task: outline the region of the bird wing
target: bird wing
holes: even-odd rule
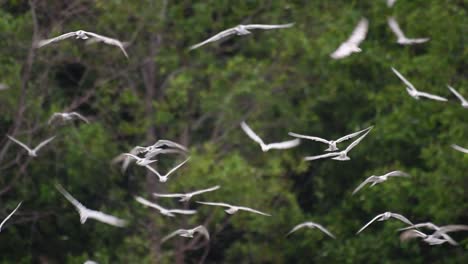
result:
[[[207,205],[216,206],[228,207],[232,207],[232,205],[224,203],[212,202],[206,202],[196,201],[196,203]]]
[[[237,31],[233,28],[230,28],[218,33],[210,38],[205,40],[205,41],[199,43],[191,46],[190,49],[191,50],[196,49],[208,43],[220,40],[221,39],[230,35],[234,34]]]
[[[431,94],[424,92],[422,92],[418,91],[418,95],[424,97],[434,100],[441,101],[447,101],[449,100],[443,97]]]
[[[33,149],[34,152],[39,151],[39,149],[40,149],[51,141],[56,137],[54,136],[52,137],[51,137],[45,140],[35,147],[34,151]]]
[[[398,231],[402,231],[411,229],[415,229],[423,227],[429,228],[427,229],[437,230],[440,228],[432,223],[428,222],[426,223],[420,223],[408,226],[408,227],[398,229]]]
[[[99,211],[91,210],[89,210],[88,215],[89,218],[92,218],[101,222],[118,227],[123,227],[127,225],[127,221],[124,220],[111,215],[106,214]]]
[[[387,0],[387,6],[390,7],[391,7],[395,4],[396,0]]]
[[[83,116],[80,114],[76,112],[73,112],[69,114],[78,118],[87,123],[89,123],[88,119],[87,119]]]
[[[68,192],[59,184],[55,184],[56,189],[71,203],[75,206],[79,213],[81,214],[81,210],[89,210],[84,206],[77,200]]]
[[[294,227],[290,232],[288,232],[286,236],[287,236],[300,229],[304,227],[308,227],[309,226],[311,222],[306,222],[299,224]]]
[[[240,210],[242,210],[251,212],[267,216],[271,216],[271,215],[254,209],[248,207],[238,206],[237,208]]]
[[[449,85],[447,85],[451,92],[463,103],[468,103],[468,101],[459,93],[452,87]]]
[[[339,153],[337,152],[332,152],[330,153],[323,154],[321,155],[314,156],[310,156],[303,158],[307,161],[310,161],[324,158],[336,156],[339,156]]]
[[[398,76],[400,80],[404,82],[407,87],[413,90],[416,90],[416,88],[400,73],[394,68],[393,67],[391,68],[393,72],[397,75],[397,78]]]
[[[1,231],[3,226],[6,222],[6,221],[10,219],[14,213],[18,210],[22,203],[21,201],[14,210],[0,223],[0,233]]]
[[[187,215],[191,215],[196,213],[196,210],[190,210],[174,209],[169,209],[168,211],[171,213],[183,214]]]
[[[205,189],[199,190],[189,193],[191,195],[196,195],[201,194],[206,192],[210,192],[218,189],[221,187],[218,185]]]
[[[367,34],[369,23],[367,19],[366,18],[362,18],[357,25],[349,38],[346,42],[351,43],[358,45],[365,39]]]
[[[400,240],[402,241],[406,241],[417,237],[426,238],[427,236],[426,234],[422,233],[423,232],[417,230],[411,229],[412,230],[408,230],[400,234]]]
[[[160,173],[150,166],[148,165],[145,166],[145,167],[155,174],[160,178],[164,178],[163,177]]]
[[[147,158],[149,159],[161,154],[168,154],[173,153],[186,154],[186,151],[185,151],[178,149],[168,149],[156,148],[155,150],[149,151],[145,154],[145,158]]]
[[[286,141],[274,143],[266,144],[267,148],[272,149],[287,149],[295,147],[299,145],[300,143],[300,139],[297,138],[297,139]]]
[[[373,126],[370,127],[356,132],[355,132],[342,137],[336,140],[335,142],[338,143],[348,140],[357,136],[363,132],[369,130],[373,128]]]
[[[386,174],[383,176],[394,177],[407,177],[411,176],[409,174],[402,171],[396,170],[398,171],[393,171]]]
[[[165,194],[153,193],[154,196],[159,197],[173,198],[176,197],[176,198],[179,197],[184,197],[185,195],[186,194],[177,193],[169,194]]]
[[[178,143],[168,140],[159,140],[153,145],[152,145],[153,147],[158,148],[164,146],[166,146],[172,148],[177,148],[182,150],[186,152],[189,150],[184,146]]]
[[[395,18],[393,17],[391,17],[387,19],[388,24],[393,33],[397,36],[398,39],[407,39],[403,32],[399,26]]]
[[[359,230],[356,234],[358,234],[364,230],[366,228],[380,217],[384,214],[379,214],[370,221]]]
[[[343,42],[330,56],[334,59],[340,59],[344,58],[348,56],[352,53],[352,51],[349,44],[347,42]]]
[[[391,213],[391,215],[392,217],[397,219],[409,225],[415,225],[412,222],[402,215],[401,214]]]
[[[28,146],[16,139],[8,135],[7,136],[8,138],[21,146],[30,152],[32,151]]]
[[[468,225],[447,225],[445,226],[441,226],[437,232],[442,233],[446,233],[460,231],[464,231],[468,230]]]
[[[358,144],[360,143],[360,141],[366,137],[368,133],[370,133],[371,130],[368,130],[367,132],[357,139],[350,144],[345,150],[346,154],[347,153]]]
[[[146,206],[148,206],[156,209],[160,211],[162,211],[166,210],[166,209],[162,207],[157,204],[151,202],[139,196],[137,196],[136,195],[135,200],[138,202]]]
[[[57,117],[61,117],[61,113],[55,113],[49,118],[48,123],[49,126]]]
[[[166,236],[161,239],[161,244],[168,240],[169,239],[173,237],[182,233],[188,232],[187,231],[183,229],[179,229],[175,231]]]
[[[203,225],[200,225],[196,227],[192,230],[195,232],[198,232],[199,233],[207,238],[207,240],[210,240],[210,235],[208,231]]]
[[[246,122],[243,121],[241,124],[241,127],[243,130],[250,138],[256,142],[261,145],[264,145],[264,143],[262,139],[248,126]]]
[[[455,144],[452,144],[451,147],[458,151],[468,154],[468,149],[462,147]]]
[[[329,231],[321,225],[316,223],[313,223],[313,227],[314,226],[329,236],[335,239],[337,238]]]
[[[253,24],[245,25],[243,26],[247,29],[262,29],[267,30],[271,29],[288,28],[293,26],[295,24],[293,23],[290,23],[286,24],[271,25],[265,24]]]
[[[369,177],[365,180],[357,187],[355,189],[352,193],[352,195],[353,195],[359,191],[361,189],[368,183],[373,180],[376,176],[371,176]]]
[[[69,32],[53,38],[41,40],[37,42],[36,47],[36,48],[40,48],[49,44],[56,42],[72,37],[76,35],[76,32]]]
[[[328,144],[331,142],[327,140],[319,137],[311,136],[304,135],[291,132],[290,132],[287,134],[293,137],[301,138],[316,141],[321,142],[327,144]]]
[[[126,51],[122,42],[116,39],[111,38],[104,36],[91,32],[85,32],[86,34],[91,36],[107,44],[116,46],[120,48],[124,55],[128,58],[128,55]]]
[[[168,176],[178,169],[182,166],[191,159],[189,158],[191,157],[188,158],[179,164],[175,167],[171,169],[167,174],[166,172],[166,176]]]

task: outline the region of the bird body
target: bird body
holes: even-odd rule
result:
[[[272,149],[287,149],[295,147],[299,145],[300,143],[300,139],[296,139],[282,142],[276,143],[265,144],[263,140],[248,126],[246,122],[242,122],[241,125],[242,130],[254,141],[260,145],[263,152],[266,152]]]
[[[369,177],[363,182],[353,191],[353,195],[366,185],[368,183],[372,183],[370,186],[372,187],[377,184],[381,183],[387,180],[388,180],[389,177],[409,177],[409,174],[406,173],[401,171],[393,171],[391,172],[390,172],[380,176],[377,176],[373,175]]]
[[[367,34],[369,23],[366,18],[362,18],[357,25],[353,31],[350,37],[337,48],[330,56],[334,59],[341,59],[347,57],[353,53],[361,52],[361,48],[359,46],[361,42],[365,39]]]
[[[443,97],[423,92],[418,91],[404,76],[395,69],[392,66],[392,71],[396,74],[399,79],[404,82],[404,83],[407,87],[406,88],[407,91],[410,96],[417,100],[421,97],[425,97],[429,99],[440,101],[447,101],[447,99]]]
[[[14,138],[8,135],[7,136],[8,138],[22,147],[28,151],[28,155],[32,157],[37,157],[37,152],[43,147],[55,138],[55,136],[49,138],[43,141],[39,144],[33,149],[32,149],[25,144]]]

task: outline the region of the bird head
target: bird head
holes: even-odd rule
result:
[[[230,208],[226,210],[224,211],[229,214],[233,214],[237,212],[238,210],[239,209],[233,207],[231,208]]]
[[[168,176],[161,176],[160,178],[159,176],[159,181],[162,182],[167,182]]]
[[[76,33],[76,38],[79,39],[88,39],[88,37],[85,32],[86,31],[81,30],[78,30]]]

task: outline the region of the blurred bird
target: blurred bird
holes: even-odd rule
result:
[[[392,8],[393,6],[397,0],[387,0],[387,5],[390,9],[391,6]]]
[[[166,236],[163,239],[162,237],[161,243],[163,243],[169,239],[177,235],[184,237],[193,238],[193,237],[195,233],[199,233],[204,236],[205,236],[207,240],[210,240],[210,236],[208,231],[204,226],[200,225],[192,229],[179,229]]]
[[[294,23],[288,23],[290,24],[272,25],[253,24],[245,25],[239,25],[235,27],[225,30],[202,42],[197,44],[190,47],[190,50],[192,50],[200,47],[208,43],[217,41],[221,39],[225,38],[231,35],[237,35],[239,36],[251,34],[252,33],[248,30],[259,29],[268,30],[273,29],[277,29],[293,27]]]
[[[2,83],[0,83],[0,91],[3,90],[9,89],[9,86],[6,85]]]
[[[42,40],[36,43],[36,48],[40,48],[49,44],[63,40],[72,37],[76,37],[76,39],[81,39],[85,40],[90,38],[95,38],[99,40],[99,42],[104,42],[105,44],[112,45],[119,47],[125,56],[128,58],[128,54],[125,50],[123,43],[118,40],[100,35],[92,32],[82,31],[84,30],[78,30],[78,31],[66,33],[54,38]]]
[[[400,234],[400,239],[402,242],[419,237],[424,239],[422,240],[430,245],[439,245],[449,241],[448,240],[439,238],[432,235],[428,235],[422,232],[417,230],[412,229],[404,232]]]
[[[32,157],[37,157],[37,151],[38,151],[47,144],[55,138],[55,136],[52,137],[45,140],[38,145],[33,149],[29,148],[28,146],[16,139],[8,135],[7,136],[8,138],[22,147],[28,151],[28,155]]]
[[[324,158],[333,157],[332,159],[341,161],[345,161],[350,160],[350,157],[348,156],[348,152],[358,144],[365,137],[366,137],[373,127],[372,125],[365,134],[364,134],[349,145],[344,151],[328,153],[320,155],[314,156],[305,157],[304,159],[308,161],[310,161]]]
[[[2,230],[3,226],[13,215],[19,208],[21,206],[22,202],[20,202],[14,210],[0,223],[0,233]]]
[[[407,87],[406,88],[409,95],[418,100],[420,96],[421,97],[425,97],[433,100],[442,101],[447,101],[447,99],[436,95],[434,95],[427,93],[418,91],[408,80],[404,78],[402,74],[392,67],[392,71],[398,76],[400,80],[404,82]]]
[[[369,177],[363,182],[353,191],[353,195],[366,185],[368,183],[373,183],[369,186],[372,187],[377,184],[381,183],[387,180],[389,176],[390,177],[409,177],[410,175],[404,172],[400,171],[393,171],[384,175],[378,176],[373,175]]]
[[[179,193],[167,194],[153,193],[154,196],[158,197],[177,198],[182,198],[178,201],[182,202],[186,202],[190,200],[193,196],[208,192],[210,192],[218,189],[221,187],[218,185],[213,187],[196,191],[188,193]]]
[[[335,239],[335,236],[325,228],[321,225],[310,221],[309,222],[305,222],[297,225],[285,236],[287,236],[296,231],[300,229],[305,227],[310,228],[317,228],[329,236]]]
[[[359,131],[353,133],[342,137],[336,140],[327,140],[319,137],[303,135],[290,132],[288,133],[289,135],[294,137],[316,141],[323,143],[328,144],[328,148],[324,150],[327,151],[334,151],[339,150],[336,145],[337,144],[355,137],[362,133],[363,132],[370,129],[371,128],[366,128],[366,129]]]
[[[192,210],[172,209],[167,209],[157,204],[151,202],[139,196],[136,196],[135,199],[138,202],[146,206],[148,206],[158,210],[163,215],[171,217],[175,217],[174,213],[175,214],[180,214],[191,215],[196,213],[196,210]]]
[[[380,214],[375,217],[360,229],[356,234],[358,234],[366,228],[375,221],[384,221],[389,219],[392,217],[401,221],[409,225],[413,225],[414,224],[402,215],[394,213],[389,212],[385,212],[385,213]]]
[[[461,152],[464,153],[468,154],[468,149],[462,147],[455,144],[450,145],[456,150]]]
[[[468,101],[459,93],[452,87],[449,85],[447,85],[450,90],[461,102],[462,107],[467,108],[468,108]]]
[[[169,176],[178,169],[182,166],[188,161],[190,160],[190,157],[184,161],[179,164],[175,167],[170,170],[170,171],[163,175],[161,175],[158,171],[151,167],[152,166],[146,165],[145,167],[154,173],[158,176],[160,182],[165,182],[168,180],[168,176]]]
[[[103,223],[118,227],[122,227],[126,226],[127,222],[126,221],[110,215],[103,213],[99,211],[92,210],[87,208],[78,201],[60,185],[56,184],[55,186],[60,193],[73,205],[74,205],[78,212],[80,216],[80,220],[81,224],[84,224],[88,218],[97,220]]]
[[[424,43],[430,40],[430,38],[407,38],[399,26],[397,22],[394,17],[390,17],[387,21],[390,28],[397,37],[397,43],[398,43],[402,45],[408,45],[419,44]]]
[[[135,155],[128,153],[124,153],[121,155],[124,155],[130,158],[130,162],[132,160],[136,160],[136,162],[135,163],[140,166],[146,166],[152,163],[158,161],[156,160],[152,160],[144,158],[141,158]]]
[[[267,214],[257,210],[251,208],[240,206],[235,206],[228,204],[224,203],[210,202],[205,202],[197,201],[197,203],[201,204],[214,206],[229,207],[229,209],[226,209],[225,212],[229,214],[234,214],[240,210],[246,211],[254,213],[259,214],[266,216],[272,216],[269,214]]]
[[[450,237],[447,233],[451,232],[462,231],[467,231],[468,229],[468,225],[454,225],[438,226],[430,222],[425,222],[427,223],[420,223],[403,228],[399,229],[399,231],[409,230],[410,229],[427,228],[435,231],[431,236],[435,237],[436,238],[441,237],[451,244],[454,245],[458,245],[458,243]]]
[[[362,18],[356,27],[353,31],[350,37],[338,47],[338,49],[333,52],[330,56],[334,59],[341,59],[347,57],[353,53],[361,52],[362,51],[359,47],[360,43],[366,38],[367,33],[369,24],[367,18]]]
[[[70,121],[74,119],[79,119],[87,123],[89,123],[89,122],[85,117],[80,114],[76,112],[73,112],[69,113],[54,113],[48,121],[48,125],[49,125],[55,120],[58,118],[59,118],[63,121]]]
[[[249,137],[260,145],[263,152],[266,152],[272,149],[287,149],[295,147],[299,145],[300,143],[300,139],[297,139],[276,143],[265,144],[261,138],[244,122],[241,122],[241,127],[243,130]]]

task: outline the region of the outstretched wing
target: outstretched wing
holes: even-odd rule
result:
[[[175,193],[171,194],[167,194],[153,193],[153,195],[157,197],[172,198],[184,197],[185,195],[186,194]]]
[[[88,217],[113,226],[119,227],[123,227],[127,225],[127,221],[124,220],[111,215],[106,214],[99,211],[91,210],[89,210],[88,213]]]
[[[40,149],[51,141],[56,137],[54,136],[42,142],[38,145],[37,145],[33,151],[39,151],[39,149]]]
[[[264,143],[262,139],[248,126],[246,122],[243,121],[241,124],[241,127],[243,130],[250,138],[256,142],[261,145],[264,145]]]
[[[196,201],[196,203],[207,205],[216,206],[228,207],[232,207],[232,205],[224,203],[212,202],[206,202]]]
[[[196,210],[189,210],[175,209],[172,209],[168,210],[170,213],[174,213],[187,215],[191,215],[196,213]]]
[[[406,37],[399,26],[395,18],[393,17],[391,17],[387,19],[388,24],[393,33],[397,36],[398,39],[406,39]]]
[[[396,170],[398,171],[393,171],[386,174],[383,176],[394,177],[407,177],[411,176],[409,174],[402,171]]]
[[[358,231],[356,234],[359,234],[361,232],[371,224],[383,215],[381,214],[379,214],[370,221],[360,229]]]
[[[75,206],[79,213],[81,214],[81,210],[87,210],[87,208],[85,207],[69,193],[59,184],[55,184],[56,189],[71,203]]]
[[[468,149],[462,147],[455,144],[452,144],[451,147],[458,151],[468,154]]]
[[[189,158],[191,157],[188,158],[179,164],[175,167],[170,170],[166,175],[167,176],[168,176],[178,169],[182,166],[191,159]]]
[[[431,94],[424,92],[422,92],[418,91],[418,95],[424,97],[434,100],[438,101],[442,101],[444,102],[449,100],[443,97]]]
[[[153,143],[152,147],[157,148],[164,146],[166,146],[170,148],[175,148],[185,151],[183,152],[187,152],[188,150],[186,147],[178,143],[168,140],[167,140],[161,139],[163,140],[158,140],[154,145]]]
[[[61,113],[55,113],[49,118],[48,123],[49,126],[57,117],[61,117]]]
[[[370,134],[370,132],[372,128],[371,126],[371,129],[370,129],[364,134],[349,145],[345,150],[346,154],[347,153],[358,144],[360,143],[360,141],[366,137],[369,132]]]
[[[293,23],[290,23],[286,24],[273,25],[261,24],[253,24],[245,25],[243,26],[247,29],[262,29],[266,30],[273,29],[288,28],[293,26],[295,24]]]
[[[391,213],[391,215],[392,217],[397,219],[409,225],[415,225],[412,222],[402,215],[401,214]]]
[[[169,239],[175,236],[186,232],[187,231],[183,229],[179,229],[175,231],[166,236],[161,239],[161,244],[168,240]]]
[[[336,143],[340,143],[344,141],[348,140],[355,137],[359,135],[363,132],[369,130],[373,128],[373,126],[369,127],[365,129],[349,134],[340,138],[335,141]]]
[[[166,210],[166,209],[160,206],[145,199],[139,196],[135,196],[135,200],[140,203],[146,206],[154,208],[160,211],[162,211]]]
[[[209,188],[196,191],[190,193],[188,194],[194,195],[203,194],[201,193],[209,192],[219,189],[220,187],[221,186],[217,185]]]
[[[210,235],[208,231],[203,225],[200,225],[193,229],[194,232],[197,232],[206,237],[207,240],[210,240]]]
[[[76,112],[71,112],[73,113],[68,113],[71,115],[77,117],[77,118],[82,120],[83,121],[87,123],[89,123],[88,119],[87,119],[83,116],[80,114]]]
[[[367,19],[366,18],[362,18],[357,25],[349,38],[346,42],[353,43],[357,45],[359,45],[366,37],[368,29],[369,23]]]
[[[235,32],[236,32],[234,28],[230,28],[219,33],[204,41],[200,43],[194,45],[189,48],[191,50],[196,49],[208,43],[217,41],[230,35],[235,34]]]
[[[109,45],[113,45],[119,47],[125,56],[128,58],[128,55],[126,51],[122,42],[116,39],[111,38],[107,37],[91,32],[86,32],[86,34],[98,39],[103,42]]]
[[[238,206],[238,209],[241,210],[247,211],[250,212],[255,213],[266,216],[271,216],[271,215],[254,209],[248,207]]]
[[[6,222],[7,221],[11,218],[14,213],[18,210],[22,203],[21,201],[14,210],[0,223],[0,233],[1,231],[3,226]]]
[[[352,193],[352,195],[353,195],[359,191],[361,189],[368,183],[373,180],[376,176],[371,176],[369,177],[364,181],[356,188],[355,189]]]
[[[335,239],[337,238],[328,230],[321,225],[319,224],[313,223],[313,225],[326,234],[331,237]]]
[[[416,89],[405,77],[394,68],[392,66],[392,71],[396,74],[399,79],[405,83],[405,84],[409,89],[416,90]]]
[[[267,148],[272,149],[287,149],[295,147],[299,145],[300,143],[300,139],[295,139],[293,140],[285,141],[281,142],[266,144]]]
[[[452,87],[449,85],[447,85],[451,92],[463,103],[468,104],[468,101],[459,93]]]
[[[6,136],[11,140],[24,148],[30,152],[32,151],[28,146],[16,139],[8,135]]]
[[[40,48],[49,44],[56,42],[72,37],[76,35],[76,32],[70,32],[61,35],[57,37],[52,38],[38,41],[35,46],[37,47],[35,48]]]
[[[332,153],[321,154],[323,155],[311,156],[305,157],[304,160],[309,161],[325,158],[337,156],[339,156],[339,153],[337,152],[330,152]]]
[[[290,132],[287,134],[293,137],[305,139],[321,142],[327,144],[329,144],[329,141],[325,139],[319,137],[303,135],[304,134],[299,134],[291,132]]]

